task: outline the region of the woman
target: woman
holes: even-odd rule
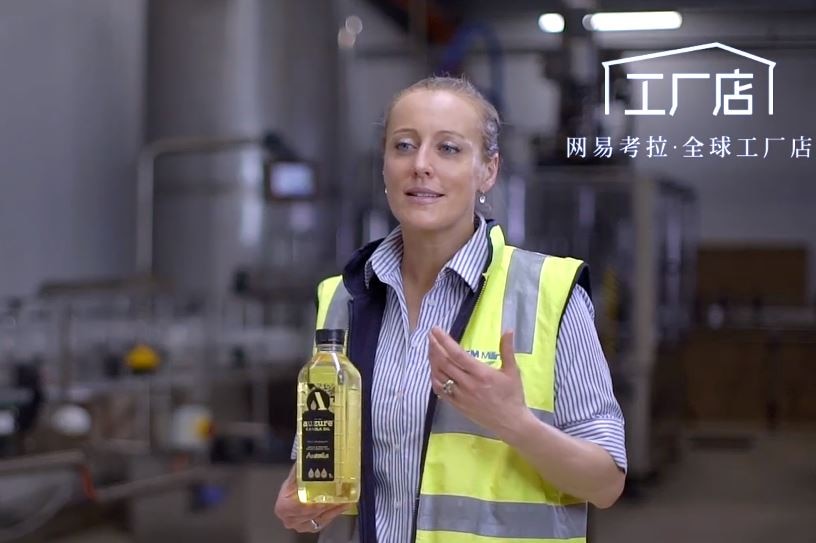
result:
[[[609,508],[622,492],[626,465],[622,416],[611,390],[609,373],[593,325],[586,270],[580,261],[538,255],[506,246],[499,227],[475,211],[495,182],[499,166],[498,136],[499,120],[495,108],[468,82],[452,78],[428,78],[400,92],[390,106],[385,123],[384,178],[388,204],[400,225],[383,240],[363,247],[352,258],[341,277],[321,283],[318,294],[321,319],[338,319],[325,308],[342,308],[341,322],[350,323],[348,353],[363,375],[363,482],[358,515],[338,517],[347,507],[304,505],[297,502],[294,472],[282,486],[275,511],[286,527],[301,532],[323,531],[321,540],[397,543],[487,541],[520,538],[531,541],[583,540],[586,532],[586,503]],[[350,298],[351,304],[330,302]]]

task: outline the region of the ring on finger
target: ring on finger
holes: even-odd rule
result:
[[[450,378],[448,378],[442,386],[442,390],[446,395],[451,396],[453,395],[454,389],[455,384],[456,384],[454,380]]]

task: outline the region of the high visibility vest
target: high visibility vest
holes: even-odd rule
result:
[[[575,543],[586,541],[586,502],[565,494],[542,479],[536,470],[514,450],[486,429],[470,421],[446,402],[437,402],[423,466],[416,524],[416,543]],[[493,257],[485,273],[484,285],[460,343],[471,355],[494,367],[501,367],[499,348],[502,331],[513,330],[515,358],[522,377],[525,400],[529,409],[541,421],[553,425],[556,341],[564,309],[583,266],[579,260],[541,255],[506,245],[499,226],[489,230]],[[348,328],[348,295],[340,276],[325,279],[318,287],[317,328]]]

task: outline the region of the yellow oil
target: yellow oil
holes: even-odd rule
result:
[[[342,352],[342,346],[321,345],[313,357],[301,370],[298,377],[297,441],[298,445],[297,466],[298,499],[303,503],[354,503],[358,501],[360,488],[361,428],[361,380],[359,372]]]

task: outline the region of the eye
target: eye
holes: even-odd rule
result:
[[[410,150],[413,146],[410,142],[406,141],[399,141],[394,144],[394,148],[398,151],[406,151]]]
[[[455,154],[459,152],[460,150],[458,146],[448,143],[444,143],[439,146],[439,149],[445,154]]]

